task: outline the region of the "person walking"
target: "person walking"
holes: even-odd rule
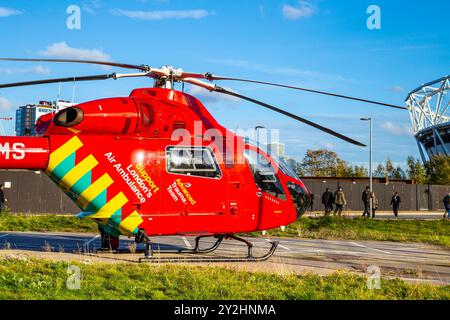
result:
[[[378,208],[378,200],[375,194],[375,192],[373,192],[371,193],[372,209],[372,218],[375,218],[376,211]]]
[[[399,192],[394,192],[394,194],[391,200],[391,205],[393,209],[393,212],[396,218],[398,217],[399,208],[401,201],[401,199],[398,193]]]
[[[326,191],[323,193],[322,198],[322,204],[324,205],[325,209],[325,216],[328,216],[331,212],[333,209],[333,203],[334,197],[332,193],[332,192],[329,191],[329,188],[326,188]]]
[[[0,213],[2,213],[4,211],[5,207],[5,202],[8,200],[5,197],[3,189],[4,188],[3,184],[0,184]]]
[[[449,218],[450,220],[450,192],[448,192],[448,193],[444,198],[443,200],[445,209],[444,217],[445,219],[447,215],[448,220]]]
[[[371,199],[370,188],[369,186],[363,191],[362,195],[362,199],[364,206],[364,211],[362,217],[366,217],[370,218],[370,203]]]
[[[341,216],[343,210],[346,204],[345,194],[344,193],[342,187],[339,187],[334,196],[335,209],[334,214],[335,215]]]
[[[314,200],[315,196],[312,192],[310,195],[310,212],[313,212],[314,210]]]

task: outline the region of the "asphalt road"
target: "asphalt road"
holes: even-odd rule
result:
[[[425,281],[437,284],[450,284],[450,250],[444,248],[422,244],[367,241],[348,241],[297,239],[277,239],[255,238],[250,240],[255,244],[255,255],[263,254],[269,249],[271,240],[278,240],[280,244],[274,256],[266,262],[256,263],[220,263],[220,265],[251,271],[264,271],[280,273],[297,273],[312,272],[320,274],[327,274],[340,270],[355,272],[371,275],[367,270],[371,265],[373,271],[379,269],[382,277],[400,277],[409,281]],[[0,257],[13,253],[26,253],[50,256],[54,259],[65,255],[65,260],[79,258],[90,261],[109,262],[137,262],[142,253],[128,254],[95,253],[95,249],[101,246],[99,236],[94,234],[72,233],[38,233],[0,232],[0,246],[11,250],[0,250]],[[153,237],[153,247],[156,251],[175,250],[186,248],[192,248],[194,244],[194,238],[175,236],[171,237]],[[243,244],[233,241],[225,241],[214,254],[230,256],[246,256],[246,248]],[[133,239],[122,238],[121,243],[121,249],[128,252]],[[213,245],[214,239],[205,239],[202,247]]]

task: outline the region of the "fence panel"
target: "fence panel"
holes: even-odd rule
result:
[[[74,214],[80,211],[73,203],[45,174],[22,170],[0,170],[0,183],[11,182],[11,187],[4,190],[8,201],[7,205],[12,212],[23,213],[65,213]],[[379,210],[391,210],[390,202],[394,191],[398,191],[402,200],[400,210],[406,211],[427,210],[442,211],[443,207],[442,199],[450,190],[450,186],[437,186],[415,185],[398,182],[382,183],[376,182],[373,187],[379,201]],[[304,178],[303,181],[310,192],[314,194],[313,211],[323,211],[321,199],[323,193],[327,187],[334,193],[338,186],[342,186],[346,196],[347,202],[346,210],[363,211],[361,196],[369,181],[352,181],[348,179],[336,179],[330,178],[322,179]]]

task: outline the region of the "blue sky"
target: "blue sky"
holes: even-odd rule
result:
[[[0,16],[1,56],[29,57],[82,58],[102,59],[155,66],[172,65],[188,70],[278,82],[331,91],[402,105],[408,92],[421,84],[449,74],[450,42],[447,20],[450,6],[449,1],[429,0],[426,6],[420,1],[392,0],[348,0],[344,1],[318,0],[303,1],[293,0],[278,1],[272,0],[223,1],[141,0],[116,1],[92,0],[70,1],[32,0],[0,1]],[[379,162],[388,158],[402,165],[408,155],[420,156],[411,132],[408,112],[288,90],[236,83],[221,83],[226,87],[278,106],[364,142],[368,142],[368,126],[358,118],[374,117],[374,161]],[[329,148],[337,152],[343,159],[356,164],[365,164],[369,150],[347,144],[318,131],[248,103],[209,95],[196,90],[196,94],[223,125],[231,129],[248,129],[260,125],[280,130],[280,139],[290,156],[301,160],[307,149]],[[97,74],[126,71],[94,66],[1,62],[0,67],[0,83],[53,77]],[[80,102],[104,97],[127,96],[134,87],[145,87],[152,83],[144,79],[128,79],[117,81],[83,83],[76,86],[75,101]],[[0,90],[0,113],[13,116],[17,106],[43,99],[56,99],[59,84]],[[381,8],[381,30],[369,30],[365,24],[369,16],[365,10],[373,3]],[[68,5],[78,5],[81,9],[81,30],[71,30],[66,27]],[[60,97],[70,100],[72,96],[72,84],[63,84]],[[12,124],[2,123],[9,134],[14,130]]]

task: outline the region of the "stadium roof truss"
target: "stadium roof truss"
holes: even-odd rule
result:
[[[443,140],[442,130],[450,129],[450,76],[447,76],[425,84],[411,92],[406,99],[406,104],[410,114],[414,133],[418,142],[422,157],[425,162],[425,158],[420,143],[423,143],[422,136],[431,134],[434,141],[431,153],[436,154],[444,153],[446,155],[450,155],[450,151],[448,147],[448,142]],[[425,146],[428,153],[430,148]]]

